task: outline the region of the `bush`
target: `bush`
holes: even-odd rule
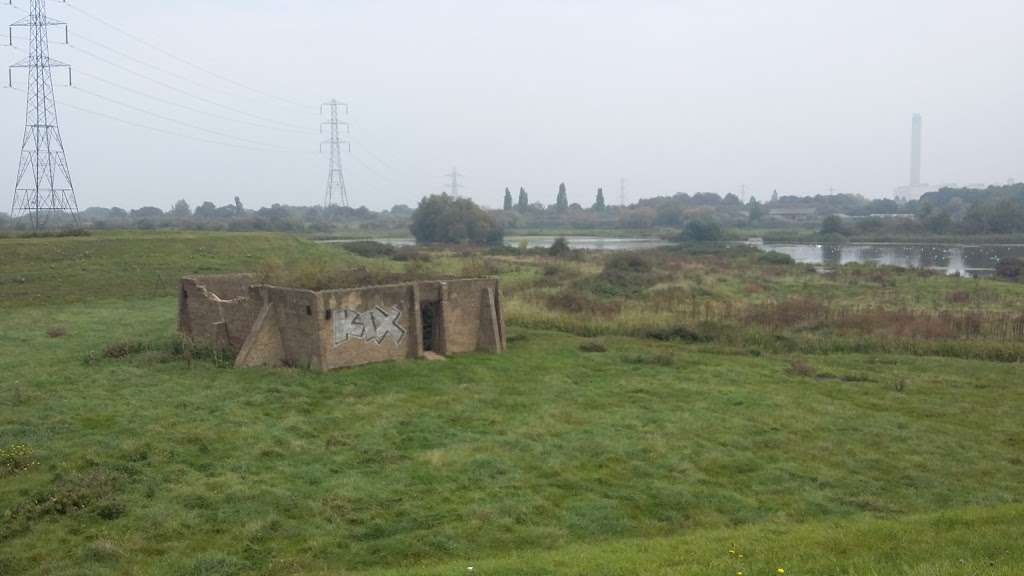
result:
[[[355,242],[346,242],[341,245],[345,250],[356,255],[368,258],[391,258],[396,254],[397,250],[394,246],[374,241],[357,241]]]
[[[554,241],[552,245],[548,250],[548,255],[556,257],[563,257],[570,256],[573,252],[569,245],[565,237],[559,237]]]
[[[1024,276],[1024,258],[1008,258],[1000,260],[996,268],[996,275],[1000,278],[1016,281],[1020,281]]]
[[[427,197],[422,200],[412,217],[411,231],[419,244],[461,244],[492,245],[501,244],[503,240],[503,231],[492,216],[480,208],[471,200],[463,198],[454,198],[445,194]]]
[[[612,255],[607,261],[602,272],[588,284],[588,288],[595,293],[607,296],[634,296],[643,292],[656,284],[659,277],[648,258],[635,252],[621,252]]]
[[[687,222],[680,237],[681,241],[702,242],[716,242],[722,240],[724,234],[720,225],[715,221],[708,219],[695,219]]]
[[[795,260],[789,255],[774,251],[770,251],[763,254],[759,257],[759,261],[764,264],[775,265],[790,265],[795,264]]]

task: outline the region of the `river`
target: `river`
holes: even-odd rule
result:
[[[748,243],[766,251],[774,251],[790,255],[799,263],[832,266],[858,262],[865,262],[909,268],[923,268],[968,276],[990,276],[1001,259],[1011,257],[1024,258],[1024,244],[1003,244],[949,245],[925,243],[853,243],[838,245],[760,242]],[[657,238],[619,238],[579,236],[566,238],[570,246],[575,249],[616,251],[650,249],[673,244]],[[509,236],[504,240],[508,246],[520,246],[524,241],[529,248],[549,247],[557,236]],[[410,246],[416,244],[412,238],[383,238],[376,241],[397,246]],[[333,243],[343,243],[347,241],[329,241]]]

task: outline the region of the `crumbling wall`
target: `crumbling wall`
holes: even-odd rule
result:
[[[255,275],[237,274],[220,276],[188,277],[181,279],[179,295],[179,331],[198,345],[236,352],[240,349],[248,336],[262,305],[258,291],[254,291],[252,285],[256,279]]]
[[[443,299],[442,303],[446,354],[458,354],[479,351],[499,353],[505,350],[504,325],[500,310],[500,295],[497,279],[470,279],[445,282],[442,286]]]
[[[420,356],[419,312],[415,284],[405,284],[348,290],[327,291],[320,293],[321,308],[324,312],[323,321],[320,325],[319,336],[323,350],[324,370]]]
[[[179,331],[197,344],[235,352],[237,366],[293,366],[325,371],[364,364],[422,356],[424,352],[422,308],[426,305],[437,311],[431,336],[434,351],[447,355],[479,351],[500,353],[506,348],[498,280],[483,279],[425,282],[318,292],[254,284],[255,275],[237,275],[182,278],[179,300]]]

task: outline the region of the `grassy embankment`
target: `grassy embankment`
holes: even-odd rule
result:
[[[470,565],[476,574],[769,574],[916,575],[1017,574],[1024,560],[1022,426],[1019,365],[971,360],[876,354],[809,356],[730,354],[736,350],[615,336],[592,339],[524,328],[521,309],[507,356],[467,356],[442,363],[398,362],[324,375],[294,370],[234,370],[212,361],[183,362],[174,347],[174,287],[159,288],[156,279],[188,272],[254,269],[267,257],[339,266],[367,264],[338,250],[275,236],[166,236],[0,241],[0,450],[21,443],[30,451],[0,455],[0,574],[190,574],[465,573]],[[536,262],[504,259],[512,303],[526,301],[537,279]],[[436,267],[473,270],[487,262],[436,259]],[[29,259],[52,256],[54,269],[33,275]],[[116,286],[101,291],[107,273],[118,274]],[[706,269],[711,285],[723,281]]]
[[[489,259],[489,267],[504,272],[508,321],[520,326],[563,331],[585,336],[620,335],[695,342],[753,352],[810,353],[835,352],[903,353],[981,358],[1008,361],[1024,360],[1024,284],[946,276],[941,273],[851,264],[826,275],[812,267],[777,261],[755,250],[740,247],[716,250],[661,249],[638,257],[592,254],[573,258],[507,257]]]

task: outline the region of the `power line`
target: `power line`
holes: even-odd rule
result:
[[[330,145],[329,171],[324,200],[324,209],[329,208],[337,202],[344,207],[349,207],[349,201],[342,167],[341,150],[342,140],[340,136],[340,126],[344,125],[347,129],[347,124],[339,119],[339,108],[343,106],[348,113],[348,105],[339,102],[334,98],[321,106],[328,109],[330,119],[322,124],[329,126],[330,134],[329,140],[323,143]]]
[[[106,58],[95,54],[74,44],[70,44],[71,47],[91,57],[148,80],[219,107],[228,109],[240,114],[300,131],[308,131],[294,125],[271,118],[247,112],[231,106],[227,106],[205,97],[198,97],[192,93],[123,66]],[[83,39],[104,49],[138,64],[152,69],[193,85],[201,89],[220,93],[229,97],[235,97],[231,93],[197,81],[189,77],[151,63],[127,53],[113,48],[106,44],[88,38],[76,32],[75,39]]]
[[[444,175],[450,179],[450,183],[448,186],[450,192],[453,197],[458,198],[459,196],[459,189],[463,187],[459,182],[459,178],[463,176],[463,175],[459,173],[455,167],[453,167],[451,173]]]
[[[250,140],[214,130],[205,127],[180,120],[131,104],[108,97],[81,87],[75,87],[76,90],[99,99],[145,114],[155,117],[162,120],[225,138],[241,142],[270,150],[276,150],[282,152],[296,152],[293,150],[279,148],[275,148],[262,142]]]
[[[172,106],[217,118],[231,122],[235,122],[261,128],[295,133],[312,134],[314,131],[306,130],[301,131],[294,129],[275,126],[227,116],[208,111],[195,107],[170,100],[127,86],[111,81],[100,76],[85,72],[79,71],[79,75],[85,76],[123,90]]]
[[[52,68],[69,66],[50,57],[48,33],[50,26],[65,24],[47,17],[45,0],[31,0],[28,16],[11,25],[29,29],[29,56],[15,64],[11,68],[26,68],[28,73],[25,126],[11,214],[14,219],[24,215],[29,218],[35,231],[45,225],[51,215],[68,213],[78,224],[78,206],[59,126],[52,77]]]
[[[290,99],[281,97],[257,88],[252,87],[232,79],[174,54],[133,33],[129,32],[110,22],[98,16],[92,14],[72,4],[67,4],[67,6],[83,15],[112,29],[164,55],[193,68],[228,83],[260,95],[269,98],[300,108],[307,111],[312,111],[309,106]]]
[[[137,128],[184,139],[210,144],[252,151],[267,152],[278,154],[283,153],[314,154],[314,152],[292,151],[259,147],[216,140],[154,126],[130,120],[117,116],[78,105],[62,100],[55,100],[55,102],[63,107],[68,108],[116,122]],[[17,88],[12,89],[17,92],[24,93],[27,91]]]
[[[76,50],[93,58],[168,89],[222,109],[228,110],[238,114],[251,117],[266,122],[281,124],[281,123],[269,118],[243,111],[220,103],[203,96],[198,95],[168,83],[132,69],[117,63],[109,59],[82,48],[73,46]],[[282,125],[297,131],[304,131],[306,130],[292,125]]]

